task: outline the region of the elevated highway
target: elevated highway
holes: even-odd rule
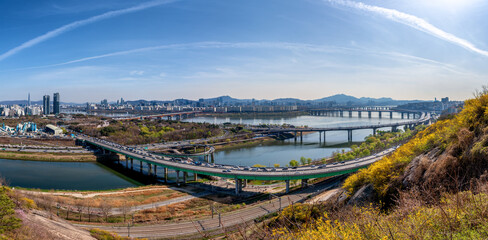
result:
[[[281,180],[286,182],[287,193],[289,190],[289,181],[300,179],[305,185],[308,179],[326,177],[344,174],[357,171],[359,169],[364,168],[375,162],[396,149],[391,148],[374,155],[354,160],[339,163],[315,166],[269,168],[258,168],[243,166],[224,165],[205,162],[201,163],[188,161],[180,158],[162,156],[151,153],[141,149],[136,149],[124,146],[111,142],[83,135],[78,135],[77,139],[85,144],[100,148],[104,153],[109,152],[119,154],[125,156],[130,162],[133,168],[133,160],[139,161],[141,165],[144,163],[148,165],[149,175],[153,176],[156,172],[158,166],[163,168],[166,179],[167,177],[167,170],[172,169],[176,171],[177,175],[177,184],[179,184],[180,172],[187,173],[193,173],[195,177],[198,174],[235,179],[236,190],[236,194],[240,193],[242,189],[243,180]]]

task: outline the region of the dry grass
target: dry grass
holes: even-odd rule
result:
[[[7,159],[13,159],[15,160],[19,159],[23,160],[40,161],[50,161],[57,162],[55,161],[64,162],[93,162],[97,160],[96,156],[90,153],[83,154],[75,153],[36,153],[20,152],[16,152],[0,151],[0,158]]]

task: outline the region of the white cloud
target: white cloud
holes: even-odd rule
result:
[[[444,31],[436,27],[425,20],[415,16],[392,9],[385,8],[376,6],[368,5],[361,2],[357,2],[346,0],[323,0],[325,1],[360,10],[375,13],[394,21],[411,27],[429,34],[438,38],[455,44],[478,54],[488,57],[488,51],[480,49],[470,42],[464,39],[458,37],[450,33]]]
[[[135,76],[140,76],[144,75],[144,71],[138,70],[133,70],[135,71],[131,71],[130,74],[130,75]]]
[[[176,1],[174,0],[155,0],[132,7],[124,9],[106,12],[106,13],[88,18],[83,20],[76,21],[53,30],[46,33],[42,35],[28,41],[0,55],[0,61],[1,61],[23,50],[34,46],[40,43],[82,26],[121,15],[143,10]]]

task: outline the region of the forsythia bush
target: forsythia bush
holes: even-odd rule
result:
[[[346,221],[333,220],[326,213],[312,225],[305,226],[298,231],[285,227],[273,229],[274,238],[295,240],[306,239],[326,239],[330,240],[337,239],[345,240],[380,239],[488,239],[488,216],[486,212],[488,208],[488,197],[485,193],[475,194],[469,191],[452,195],[448,195],[437,205],[427,207],[421,203],[414,207],[402,206],[389,214],[382,213],[379,209],[371,207],[359,208],[354,208],[347,214]]]

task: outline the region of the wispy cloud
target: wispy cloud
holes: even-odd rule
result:
[[[176,1],[174,0],[155,0],[132,7],[124,9],[111,11],[95,16],[82,20],[76,21],[53,30],[46,33],[42,35],[28,41],[16,47],[11,49],[4,53],[0,55],[0,61],[1,61],[23,50],[34,46],[40,43],[82,26],[86,25],[110,18],[130,13],[139,11],[169,3]]]
[[[256,48],[284,50],[299,53],[307,52],[314,53],[337,53],[341,54],[345,53],[350,54],[360,53],[364,55],[379,56],[384,57],[398,61],[403,61],[420,64],[424,64],[441,67],[446,70],[459,74],[466,74],[463,70],[459,69],[455,66],[429,59],[393,52],[386,52],[374,51],[358,47],[351,48],[347,47],[301,43],[279,42],[194,42],[196,43],[173,44],[161,45],[114,52],[98,55],[72,60],[55,64],[6,70],[0,72],[11,71],[46,68],[68,65],[106,58],[140,53],[167,50],[205,49],[224,49],[228,48],[239,49],[258,49]],[[296,59],[292,58],[291,62],[296,63]],[[350,64],[345,67],[350,67]],[[338,63],[336,67],[340,65]]]
[[[327,2],[338,4],[343,6],[373,13],[378,14],[389,19],[414,28],[429,34],[443,40],[453,43],[478,54],[488,57],[488,51],[480,49],[470,42],[464,39],[458,37],[450,33],[444,31],[436,27],[425,20],[416,16],[401,12],[396,10],[370,5],[365,4],[361,2],[358,2],[346,0],[323,0]]]

